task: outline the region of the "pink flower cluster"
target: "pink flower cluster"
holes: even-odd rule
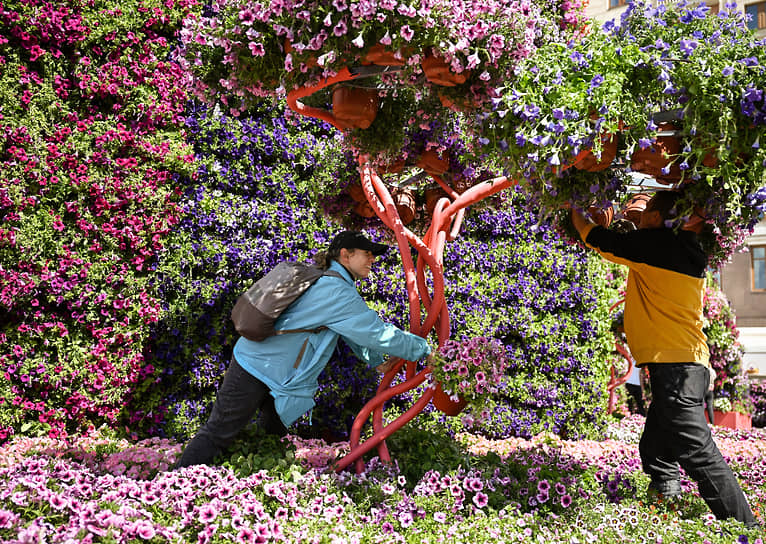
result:
[[[307,0],[274,0],[251,7],[232,0],[220,0],[207,15],[186,18],[181,35],[183,46],[178,52],[177,60],[187,71],[185,82],[199,98],[210,100],[223,100],[235,113],[239,112],[238,100],[246,105],[252,97],[276,95],[335,76],[342,67],[365,63],[365,56],[372,46],[385,46],[408,65],[397,80],[401,84],[413,83],[422,72],[420,62],[424,57],[433,54],[442,57],[454,74],[474,74],[467,91],[480,103],[496,96],[496,88],[507,83],[517,62],[532,53],[539,35],[555,32],[554,26],[571,27],[581,25],[582,5],[578,0],[557,6],[557,14],[543,14],[537,4],[526,0],[447,1],[373,0],[359,2]]]
[[[22,99],[0,113],[0,147],[10,150],[0,156],[4,182],[0,194],[0,216],[4,218],[0,233],[0,308],[13,325],[0,335],[0,367],[3,377],[0,411],[8,412],[0,432],[0,442],[22,424],[58,437],[90,420],[116,421],[132,391],[155,372],[143,356],[146,326],[159,320],[160,305],[152,291],[149,277],[168,232],[179,220],[180,212],[172,187],[172,175],[188,171],[189,153],[176,129],[188,98],[177,85],[180,67],[165,60],[170,45],[163,28],[174,18],[177,22],[191,1],[181,0],[148,7],[126,3],[125,10],[105,10],[88,4],[52,3],[34,0],[19,5],[0,5],[0,85],[15,90]],[[125,16],[130,12],[134,26],[126,29]]]

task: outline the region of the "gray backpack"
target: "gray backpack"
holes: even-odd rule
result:
[[[327,275],[342,278],[340,274],[331,270],[323,270],[311,264],[285,261],[280,263],[255,283],[244,293],[237,300],[231,314],[231,318],[238,333],[249,340],[261,341],[270,336],[290,333],[307,332],[315,333],[328,328],[324,326],[313,329],[274,330],[274,324],[280,314],[322,276]]]

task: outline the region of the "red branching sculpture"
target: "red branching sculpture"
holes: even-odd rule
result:
[[[404,226],[389,190],[372,167],[368,156],[360,156],[361,184],[368,201],[379,218],[395,235],[402,259],[410,310],[410,331],[423,337],[435,328],[440,347],[450,336],[449,314],[444,294],[443,255],[445,244],[458,236],[466,207],[514,185],[515,181],[502,177],[483,182],[459,194],[438,175],[431,175],[449,196],[440,199],[434,208],[430,226],[422,239]],[[416,362],[399,360],[383,378],[374,397],[362,409],[353,423],[350,439],[351,452],[338,462],[337,471],[343,470],[354,462],[357,473],[364,469],[363,455],[376,447],[381,461],[391,461],[385,439],[415,417],[426,407],[433,397],[434,389],[430,388],[403,414],[385,426],[383,422],[383,404],[391,398],[420,386],[432,372],[428,367],[417,371]],[[298,113],[323,120],[341,130],[340,125],[331,112],[302,104],[299,100],[330,85],[357,78],[347,67],[334,77],[324,80],[316,85],[295,90],[288,94],[287,102],[290,108]],[[373,434],[365,443],[360,442],[361,429],[372,414]],[[394,386],[390,385],[401,369],[405,368],[405,380]],[[426,267],[430,271],[434,291],[429,294],[426,280]],[[418,251],[417,263],[413,262],[410,245]],[[421,319],[421,307],[425,309],[425,318]]]

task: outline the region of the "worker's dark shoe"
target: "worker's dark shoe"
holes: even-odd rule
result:
[[[651,497],[662,497],[666,499],[672,499],[680,497],[682,492],[679,480],[669,480],[667,481],[663,481],[657,482],[653,481],[648,485],[647,494]]]

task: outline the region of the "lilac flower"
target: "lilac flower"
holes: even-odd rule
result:
[[[604,81],[604,77],[600,74],[598,74],[592,78],[590,84],[590,88],[591,90],[599,87]]]

